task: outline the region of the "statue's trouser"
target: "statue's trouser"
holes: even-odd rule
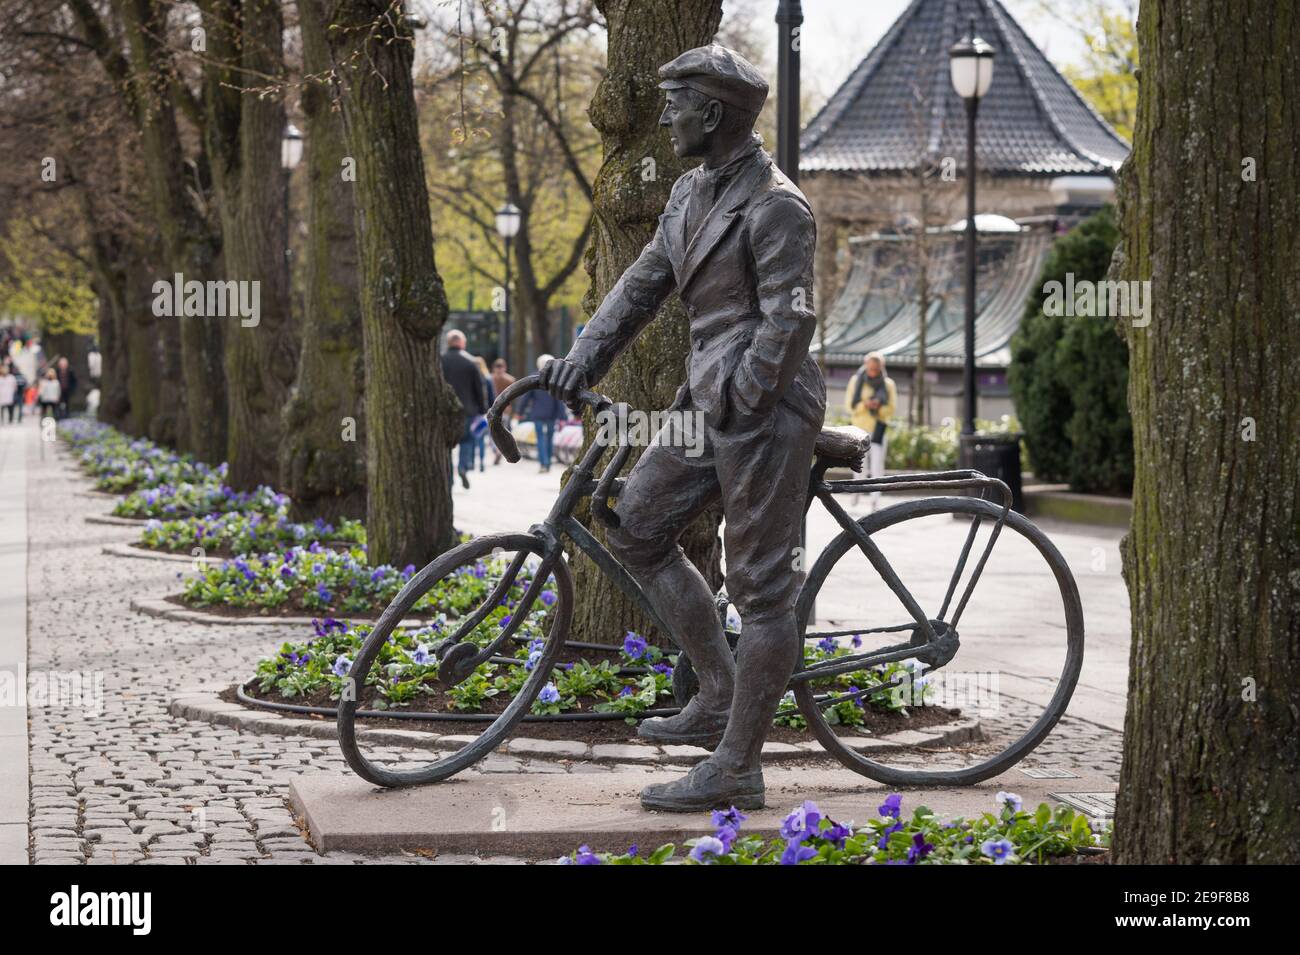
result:
[[[722,768],[735,773],[759,770],[762,746],[800,654],[794,604],[804,577],[800,535],[813,449],[820,427],[804,419],[783,403],[770,412],[716,429],[707,426],[689,406],[682,414],[693,415],[694,428],[673,416],[638,461],[617,501],[620,526],[607,536],[612,552],[635,576],[677,643],[688,653],[700,680],[699,705],[712,710],[730,705],[730,717],[724,737],[713,758]],[[737,662],[733,663],[709,587],[675,542],[684,529],[713,502],[722,499],[727,591],[743,622]]]

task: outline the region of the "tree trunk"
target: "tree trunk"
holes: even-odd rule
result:
[[[182,378],[181,326],[175,319],[157,318],[152,314],[152,295],[141,304],[147,315],[136,313],[139,323],[150,328],[149,335],[156,340],[154,349],[157,357],[153,364],[145,366],[140,373],[156,378],[157,401],[146,433],[150,439],[167,447],[176,448],[181,444],[182,429],[186,420],[185,393]]]
[[[87,190],[83,191],[80,199],[89,237],[89,255],[92,266],[92,284],[98,300],[97,325],[102,362],[100,381],[100,398],[97,419],[126,433],[132,433],[130,394],[128,387],[128,299],[132,273],[142,269],[138,262],[128,260],[128,255],[136,250],[128,239],[104,225]]]
[[[309,82],[302,90],[302,106],[306,119],[306,177],[308,186],[306,280],[298,377],[285,412],[285,437],[281,454],[281,486],[291,496],[295,520],[366,517],[366,477],[363,393],[364,371],[353,182],[344,180],[345,143],[341,117],[334,111],[329,90],[322,82]],[[317,77],[330,70],[326,6],[323,0],[299,0],[304,72]]]
[[[96,419],[125,432],[129,426],[130,405],[126,379],[125,316],[121,296],[125,289],[112,289],[97,278],[94,283],[99,301],[97,321],[98,339],[101,355],[100,398]]]
[[[161,363],[163,346],[159,320],[153,315],[150,270],[146,269],[133,273],[128,270],[125,303],[125,342],[127,385],[131,415],[130,434],[157,440],[155,422],[163,402],[160,376],[157,371]]]
[[[185,280],[205,282],[217,278],[220,239],[197,205],[176,118],[175,67],[166,44],[166,16],[158,0],[118,0],[117,5],[129,40],[134,89],[149,204],[161,236],[169,282],[179,273]],[[224,460],[227,448],[227,399],[223,355],[222,324],[230,319],[207,315],[186,317],[174,316],[160,320],[180,326],[171,333],[179,337],[181,383],[184,394],[184,415],[177,420],[177,446],[212,464]]]
[[[1112,269],[1121,280],[1151,280],[1149,326],[1123,322],[1131,357],[1129,393],[1135,451],[1134,517],[1123,551],[1133,627],[1128,705],[1114,844],[1116,863],[1300,863],[1300,676],[1300,403],[1295,388],[1300,348],[1292,322],[1300,304],[1300,229],[1295,184],[1300,176],[1300,70],[1293,52],[1300,44],[1300,16],[1291,5],[1249,0],[1227,7],[1212,0],[1146,0],[1138,27],[1142,71],[1134,152],[1124,170],[1121,194],[1123,239]]]
[[[657,68],[687,50],[709,43],[721,19],[722,0],[602,0],[597,5],[608,23],[608,65],[588,112],[602,139],[604,160],[594,185],[594,230],[585,265],[593,283],[583,304],[590,314],[649,241],[676,179],[685,170],[658,124],[665,100],[658,86]],[[617,361],[599,389],[643,412],[668,408],[684,378],[689,345],[688,320],[675,294],[636,342]],[[620,642],[625,631],[634,630],[666,646],[666,636],[655,632],[641,613],[579,552],[570,552],[577,591],[574,625],[575,639],[607,643]],[[719,526],[721,509],[712,508],[684,533],[679,543],[713,588],[721,585]],[[603,526],[589,520],[588,508],[579,517],[603,540]],[[594,436],[594,421],[587,417],[587,440]],[[653,161],[653,178],[647,175]]]
[[[221,211],[225,278],[258,291],[258,313],[246,319],[237,315],[226,318],[224,362],[228,392],[228,483],[241,490],[277,483],[285,404],[297,371],[298,330],[291,316],[288,267],[287,178],[280,161],[285,114],[281,95],[251,89],[267,86],[283,74],[283,28],[280,5],[272,0],[209,0],[201,4],[207,33],[210,63],[205,87],[209,150]]]
[[[329,35],[331,52],[343,88],[342,109],[349,155],[356,160],[356,218],[361,267],[361,307],[364,335],[367,432],[367,532],[370,563],[423,564],[453,544],[452,505],[448,483],[449,451],[464,426],[459,403],[440,373],[438,339],[447,315],[447,300],[435,261],[424,165],[419,142],[412,73],[414,39],[401,7],[380,0],[344,0],[335,4]]]

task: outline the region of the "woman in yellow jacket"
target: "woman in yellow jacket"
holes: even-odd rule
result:
[[[871,442],[866,462],[866,475],[873,478],[884,476],[887,437],[886,424],[896,412],[897,392],[895,382],[886,375],[883,354],[872,352],[865,356],[862,368],[850,380],[846,393],[846,408],[850,413],[852,424],[870,434]],[[881,492],[874,492],[871,498],[873,511],[878,506]]]

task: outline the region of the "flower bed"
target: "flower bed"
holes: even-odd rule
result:
[[[535,609],[516,632],[517,645],[499,661],[484,663],[458,685],[447,689],[437,682],[438,662],[432,649],[455,629],[458,620],[441,615],[427,627],[395,630],[358,692],[359,708],[382,711],[407,709],[453,713],[496,713],[502,711],[532,672],[540,655],[553,593],[547,589]],[[558,665],[532,707],[533,714],[541,716],[572,712],[599,712],[631,718],[671,698],[672,660],[634,634],[628,634],[621,648],[611,647],[607,658],[594,663],[575,657]],[[315,622],[315,637],[299,643],[284,643],[276,654],[258,663],[254,695],[319,705],[336,704],[355,657],[371,627],[365,625],[351,626],[333,619]],[[497,607],[466,639],[486,647],[510,620],[509,607]]]
[[[357,546],[344,551],[331,550],[317,541],[306,547],[291,547],[284,551],[241,556],[202,570],[185,581],[181,601],[184,605],[197,608],[214,607],[238,611],[271,611],[286,615],[307,613],[379,615],[415,571],[413,564],[399,570],[389,565],[367,566],[365,547]],[[428,594],[417,603],[413,612],[434,615],[445,609],[443,602],[470,600],[469,584],[458,580],[458,586]]]
[[[986,812],[974,819],[955,819],[943,823],[930,809],[920,805],[908,820],[902,817],[902,796],[892,793],[864,825],[842,824],[825,816],[814,802],[808,800],[790,812],[782,824],[779,838],[770,839],[741,833],[747,816],[735,809],[713,812],[714,835],[687,841],[687,863],[734,865],[992,864],[1042,863],[1056,857],[1071,856],[1109,844],[1109,832],[1095,833],[1087,818],[1064,805],[1054,809],[1042,803],[1034,813],[1024,811],[1020,798],[1012,793],[997,793],[998,814]],[[623,854],[598,853],[585,846],[558,861],[562,864],[660,865],[670,861],[677,851],[672,843],[643,855],[635,845]]]
[[[507,657],[481,664],[471,676],[450,689],[437,682],[438,662],[431,650],[457,626],[456,604],[467,610],[483,598],[481,593],[442,594],[436,602],[443,610],[432,625],[412,630],[396,629],[357,695],[360,710],[495,714],[502,711],[524,683],[541,653],[546,615],[555,598],[553,592],[544,589],[538,604],[516,634],[519,643]],[[633,724],[644,711],[672,705],[672,678],[676,657],[648,644],[638,635],[629,631],[620,646],[602,650],[566,648],[531,711],[538,716],[585,712],[611,714]],[[329,620],[316,623],[314,638],[283,644],[275,655],[261,660],[247,691],[256,699],[327,707],[336,705],[343,683],[370,627]],[[897,663],[824,683],[882,687],[880,693],[835,706],[830,720],[846,730],[869,729],[885,732],[952,720],[954,711],[931,707],[910,711],[899,703],[892,680],[903,675],[917,680],[910,665]],[[512,590],[504,605],[493,610],[467,639],[484,647],[496,637],[522,592],[522,586]],[[772,735],[775,741],[808,739],[807,725],[796,712],[778,714]],[[805,653],[809,663],[853,652],[847,647],[810,646]],[[630,731],[598,730],[600,738],[629,738]],[[570,728],[569,736],[588,735]]]
[[[289,499],[266,486],[260,486],[252,492],[238,492],[225,485],[213,483],[199,484],[186,483],[174,484],[164,482],[155,486],[140,489],[129,494],[117,503],[112,512],[115,516],[139,518],[170,518],[190,516],[204,516],[232,513],[286,516]]]
[[[309,546],[313,543],[344,546],[365,545],[365,530],[359,522],[345,519],[336,526],[321,520],[306,524],[289,522],[285,509],[272,514],[233,512],[163,521],[151,520],[146,523],[139,546],[164,552],[190,554],[200,547],[206,556],[232,556],[265,553],[291,546]]]
[[[226,473],[225,465],[213,468],[187,455],[181,455],[161,447],[146,439],[131,439],[107,425],[79,419],[70,419],[60,423],[59,433],[75,451],[79,465],[94,479],[96,489],[119,493],[162,485],[199,484],[220,484]]]

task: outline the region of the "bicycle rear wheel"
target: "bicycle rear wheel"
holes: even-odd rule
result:
[[[386,787],[410,786],[441,781],[474,764],[500,746],[527,712],[549,678],[561,652],[571,621],[573,602],[572,578],[559,550],[548,553],[539,539],[529,534],[502,534],[477,538],[447,551],[414,575],[386,609],[365,640],[348,672],[352,691],[339,700],[337,723],[340,746],[348,765],[365,780]],[[438,659],[437,676],[442,686],[458,686],[468,680],[484,680],[486,671],[505,664],[528,634],[545,629],[545,640],[514,697],[496,716],[479,722],[457,722],[452,733],[437,740],[440,750],[394,751],[391,746],[363,746],[357,736],[356,713],[369,687],[374,689],[383,677],[382,669],[409,659],[396,642],[400,622],[414,610],[417,615],[433,612],[445,617],[424,633]],[[417,605],[428,594],[437,601],[436,606]],[[511,612],[504,616],[497,610],[503,606]]]
[[[863,517],[857,523],[880,550],[943,641],[934,645],[884,584],[871,585],[879,576],[847,530],[827,545],[809,574],[799,596],[798,613],[806,641],[816,641],[848,663],[873,651],[856,647],[865,638],[877,638],[930,666],[930,676],[942,677],[942,694],[977,698],[983,741],[938,752],[895,751],[856,734],[842,733],[844,718],[876,701],[893,707],[925,705],[936,687],[903,675],[902,686],[883,691],[895,673],[873,666],[816,680],[796,680],[793,690],[800,714],[826,750],[854,771],[889,785],[970,785],[1006,771],[1041,743],[1067,709],[1083,660],[1084,630],[1081,602],[1073,575],[1058,549],[1030,520],[1011,511],[997,534],[993,534],[1002,507],[975,497],[945,497],[906,502]],[[815,601],[820,620],[808,621]]]

